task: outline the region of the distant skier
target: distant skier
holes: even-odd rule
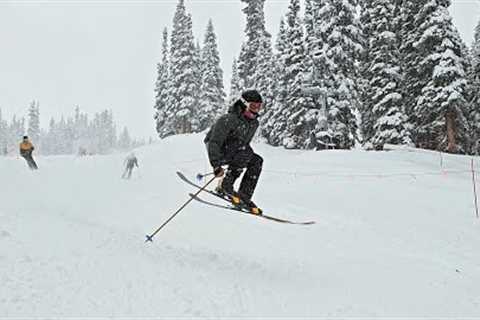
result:
[[[245,207],[255,214],[262,214],[262,210],[251,200],[262,170],[263,159],[251,149],[250,143],[259,125],[257,118],[263,102],[260,94],[255,90],[249,90],[242,93],[241,97],[231,106],[227,114],[220,117],[212,127],[208,133],[204,141],[207,146],[209,160],[217,177],[221,177],[225,176],[216,189],[217,192],[228,197],[234,205],[238,206]],[[234,189],[234,184],[237,179],[242,173],[245,167],[246,170],[237,193]],[[228,165],[226,172],[221,166]]]
[[[27,162],[28,165],[30,169],[35,170],[39,168],[33,158],[32,153],[35,148],[34,148],[33,144],[29,141],[28,136],[24,136],[22,141],[19,146],[20,154]]]
[[[130,179],[134,166],[139,167],[138,164],[138,160],[134,153],[132,151],[132,153],[128,155],[124,162],[125,165],[126,163],[126,167],[124,172],[122,176],[123,179]]]

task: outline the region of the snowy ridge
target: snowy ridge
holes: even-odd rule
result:
[[[192,203],[158,234],[152,244],[144,244],[144,236],[160,225],[186,200],[192,189],[176,177],[175,171],[180,170],[192,176],[208,170],[202,134],[171,137],[137,150],[140,168],[129,182],[120,179],[124,155],[99,156],[79,158],[67,156],[38,157],[39,172],[30,172],[22,159],[0,157],[0,281],[0,317],[111,317],[184,316],[189,317],[266,316],[327,317],[340,316],[363,317],[440,317],[480,317],[480,258],[478,254],[480,221],[475,218],[469,157],[443,155],[443,168],[452,174],[359,178],[356,173],[390,173],[441,172],[437,155],[433,153],[393,151],[386,152],[342,151],[290,151],[261,144],[254,145],[254,149],[265,158],[264,169],[255,197],[256,201],[272,214],[298,220],[310,219],[318,221],[316,225],[306,227],[277,224]],[[295,172],[312,173],[327,172],[332,175],[300,175]]]

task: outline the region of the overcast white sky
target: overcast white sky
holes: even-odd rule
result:
[[[133,136],[155,136],[154,123],[152,119],[154,95],[153,91],[156,74],[156,64],[160,59],[162,31],[165,26],[170,30],[177,0],[115,1],[111,0],[13,1],[0,0],[0,108],[8,118],[14,114],[25,115],[31,100],[35,99],[40,102],[42,127],[46,127],[50,116],[71,115],[76,104],[90,114],[106,108],[112,109],[119,124],[128,126]],[[196,39],[203,43],[203,34],[209,18],[213,19],[218,39],[226,85],[230,78],[232,60],[238,53],[242,41],[245,21],[240,0],[185,0],[188,11],[192,14]],[[453,0],[451,11],[455,23],[465,41],[470,44],[473,37],[473,30],[480,18],[480,0]],[[280,18],[286,11],[289,0],[266,0],[266,11],[267,29],[276,37]]]

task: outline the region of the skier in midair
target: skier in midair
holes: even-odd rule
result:
[[[122,178],[125,179],[130,179],[134,166],[139,167],[138,164],[138,160],[134,153],[133,152],[129,154],[125,160],[124,163],[126,166],[124,173],[122,174]]]
[[[263,102],[261,95],[255,90],[247,90],[241,94],[241,96],[229,109],[228,113],[222,116],[217,120],[208,133],[204,141],[207,145],[208,157],[214,173],[216,177],[223,178],[216,190],[220,194],[227,197],[234,205],[246,208],[255,214],[262,214],[262,210],[251,200],[262,170],[263,159],[251,149],[250,143],[259,125],[257,118]],[[246,170],[239,187],[238,191],[234,191],[234,183],[240,176],[246,167]],[[226,172],[221,166],[228,166]]]
[[[30,169],[35,170],[39,168],[33,158],[32,153],[35,148],[29,139],[28,136],[24,136],[22,141],[19,146],[19,151],[21,156],[26,160],[28,165]]]

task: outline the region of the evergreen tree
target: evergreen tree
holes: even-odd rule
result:
[[[241,93],[241,88],[244,86],[240,83],[240,79],[238,75],[237,59],[235,57],[232,64],[232,74],[230,86],[230,92],[228,100],[228,105],[233,104],[239,97]]]
[[[319,12],[319,28],[320,37],[324,44],[317,60],[318,68],[323,74],[328,97],[327,102],[328,113],[327,117],[328,125],[328,134],[319,133],[316,138],[324,140],[327,136],[329,141],[323,141],[324,144],[331,144],[336,148],[352,148],[357,138],[357,123],[353,112],[360,107],[359,87],[357,82],[359,77],[358,62],[362,49],[362,33],[356,13],[357,0],[326,0]]]
[[[80,135],[81,115],[79,106],[76,106],[74,111],[73,128],[73,136],[72,138],[74,141],[78,141],[80,139]]]
[[[74,137],[73,148],[74,152],[79,152],[77,153],[82,154],[87,151],[88,141],[88,115],[80,112],[78,105],[75,110],[74,127]]]
[[[1,107],[0,110],[0,155],[5,155],[7,154],[8,142],[8,123],[3,119],[2,114]]]
[[[264,5],[265,0],[240,0],[246,4],[246,6],[242,11],[245,13],[247,22],[245,31],[246,35],[246,40],[242,45],[239,58],[237,62],[238,68],[238,75],[242,84],[241,91],[247,88],[256,88],[258,84],[258,80],[257,78],[259,65],[265,65],[265,61],[259,53],[260,49],[264,53],[269,51],[268,46],[268,42],[265,38],[269,39],[271,37],[265,28]]]
[[[281,145],[286,127],[287,117],[285,107],[288,90],[287,86],[288,80],[287,76],[285,72],[286,68],[286,63],[288,40],[287,29],[283,17],[280,22],[279,32],[277,37],[276,46],[275,63],[273,69],[274,70],[273,91],[274,101],[266,110],[261,126],[262,135],[267,138],[268,143],[275,146]]]
[[[410,124],[416,123],[414,108],[416,103],[416,97],[420,95],[423,85],[420,78],[419,67],[421,57],[418,49],[415,45],[419,38],[419,34],[418,30],[419,24],[417,17],[419,12],[426,0],[419,0],[415,1],[405,0],[396,0],[399,16],[395,21],[398,25],[398,35],[400,51],[400,62],[403,78],[401,85],[404,109]],[[416,140],[416,128],[412,126],[411,131],[412,138],[415,143]]]
[[[257,67],[255,71],[254,76],[256,80],[254,87],[261,93],[263,100],[263,110],[270,108],[273,102],[274,96],[274,84],[271,80],[275,78],[274,68],[273,51],[271,41],[271,34],[266,33],[261,40],[261,46],[257,53]]]
[[[199,95],[200,95],[199,91],[201,86],[201,80],[203,76],[204,68],[204,63],[203,58],[202,49],[199,42],[197,41],[195,46],[194,57],[194,78],[196,82],[197,88],[196,92],[197,94],[196,98],[199,99]]]
[[[60,120],[57,125],[56,132],[56,140],[57,154],[66,155],[66,154],[70,154],[68,137],[67,130],[67,122],[64,117],[63,114]]]
[[[393,17],[394,7],[391,0],[373,0],[368,2],[369,6],[363,7],[366,13],[362,15],[369,22],[365,24],[369,40],[363,57],[366,57],[365,64],[364,76],[368,83],[365,91],[362,117],[363,123],[363,133],[365,141],[372,143],[375,149],[383,149],[383,145],[387,143],[398,144],[410,144],[411,140],[406,124],[406,116],[402,108],[402,96],[400,90],[400,84],[401,78],[398,54],[397,38],[393,29]]]
[[[466,92],[466,80],[465,59],[462,41],[456,29],[448,12],[448,8],[451,4],[450,0],[429,0],[424,4],[417,17],[419,23],[418,32],[420,36],[415,45],[419,51],[422,59],[418,67],[419,69],[420,81],[423,85],[421,93],[417,98],[414,111],[415,115],[415,126],[417,130],[416,142],[418,146],[429,149],[442,150],[450,152],[465,152],[468,144],[468,124],[465,116],[467,111]]]
[[[25,124],[25,120],[23,117],[17,120],[17,119],[16,115],[14,115],[10,124],[9,132],[10,134],[9,141],[9,145],[16,146],[17,146],[19,142],[26,133]]]
[[[102,132],[104,132],[104,140],[103,144],[105,145],[105,149],[102,149],[102,152],[106,152],[109,153],[116,148],[117,142],[116,126],[113,119],[113,112],[110,110],[105,110],[101,115],[102,128]]]
[[[217,43],[217,38],[215,34],[213,24],[211,20],[209,20],[205,36],[201,58],[202,60],[202,74],[200,90],[199,109],[199,117],[200,126],[199,130],[203,130],[211,126],[217,117],[225,112],[225,95],[223,83],[223,72],[220,66],[220,60]]]
[[[361,56],[360,72],[361,76],[359,80],[361,107],[360,111],[361,115],[361,139],[365,146],[371,146],[371,140],[374,134],[373,125],[374,127],[374,120],[372,114],[372,104],[371,100],[372,93],[372,89],[369,82],[373,76],[370,71],[371,62],[369,54],[370,54],[372,44],[370,42],[374,37],[373,30],[374,26],[372,22],[372,13],[374,5],[374,0],[367,1],[360,1],[360,21],[362,25],[362,29],[365,49],[362,53]]]
[[[173,22],[173,28],[171,36],[171,66],[170,70],[171,88],[170,86],[172,108],[167,111],[165,129],[166,135],[183,133],[196,132],[200,129],[196,102],[197,104],[198,79],[195,79],[195,45],[193,36],[191,16],[186,11],[184,0],[179,0],[176,10]]]
[[[28,119],[29,119],[28,124],[28,132],[27,132],[30,140],[34,143],[40,144],[40,127],[39,108],[39,104],[34,101],[33,100],[29,108]]]
[[[314,109],[314,104],[312,98],[306,95],[303,88],[307,67],[305,49],[303,40],[304,38],[302,27],[299,15],[300,7],[299,0],[290,0],[289,10],[287,14],[287,37],[285,57],[286,95],[283,115],[286,121],[286,129],[283,135],[282,144],[287,148],[317,148],[315,133],[316,120],[319,110]]]
[[[168,32],[166,27],[163,32],[162,53],[162,62],[157,64],[157,78],[155,86],[155,91],[156,95],[155,100],[155,107],[154,105],[155,113],[154,118],[156,122],[156,130],[160,137],[163,138],[171,134],[170,128],[166,127],[166,123],[168,118],[168,110],[174,108],[169,102],[171,86],[170,86],[169,67],[170,69],[168,46]]]
[[[50,118],[48,130],[39,128],[41,138],[39,142],[33,141],[35,145],[42,153],[47,155],[83,153],[88,152],[92,154],[106,154],[116,149],[121,143],[124,147],[126,142],[117,140],[116,127],[114,120],[112,111],[106,110],[96,114],[93,121],[89,122],[87,114],[81,113],[79,107],[75,107],[74,117],[62,117],[57,122],[54,118]],[[10,124],[2,120],[0,111],[0,133],[6,132],[6,135],[0,135],[0,142],[3,137],[6,145],[10,151],[15,146],[17,146],[25,133],[25,121],[22,117],[19,121],[15,114]],[[39,111],[36,102],[34,107],[29,109],[29,120],[36,117],[31,115],[36,113],[31,110]],[[5,146],[0,146],[0,154],[5,151]],[[121,138],[125,138],[125,128]],[[127,141],[132,141],[131,137],[127,137]]]
[[[274,95],[275,102],[281,110],[285,105],[286,101],[288,92],[287,91],[288,78],[285,71],[286,67],[286,62],[288,51],[288,31],[287,27],[283,18],[280,20],[279,32],[277,37],[277,41],[275,45],[276,50],[275,59],[276,62],[274,68],[275,68]],[[275,107],[271,109],[277,109]]]
[[[47,133],[43,139],[42,138],[43,149],[42,147],[42,152],[47,155],[58,154],[59,154],[58,141],[57,139],[58,135],[56,131],[56,124],[54,118],[51,118],[49,122],[49,127]]]
[[[326,67],[321,64],[321,62],[323,53],[324,39],[325,34],[323,33],[321,28],[324,22],[325,17],[319,14],[324,10],[328,0],[306,0],[305,19],[305,27],[306,33],[305,40],[305,44],[307,60],[307,71],[311,74],[310,85],[319,89],[325,89],[325,72],[322,68]]]
[[[307,72],[312,73],[313,71],[313,53],[315,49],[316,37],[316,17],[318,14],[318,8],[314,0],[305,0],[304,29],[305,27],[305,55]]]
[[[118,147],[122,150],[128,150],[131,148],[132,144],[132,140],[128,131],[127,127],[124,127],[121,134],[119,138],[119,142]]]
[[[480,153],[480,21],[475,28],[474,39],[469,56],[470,64],[468,71],[469,89],[469,121],[471,125],[470,128],[470,152],[478,156]]]

